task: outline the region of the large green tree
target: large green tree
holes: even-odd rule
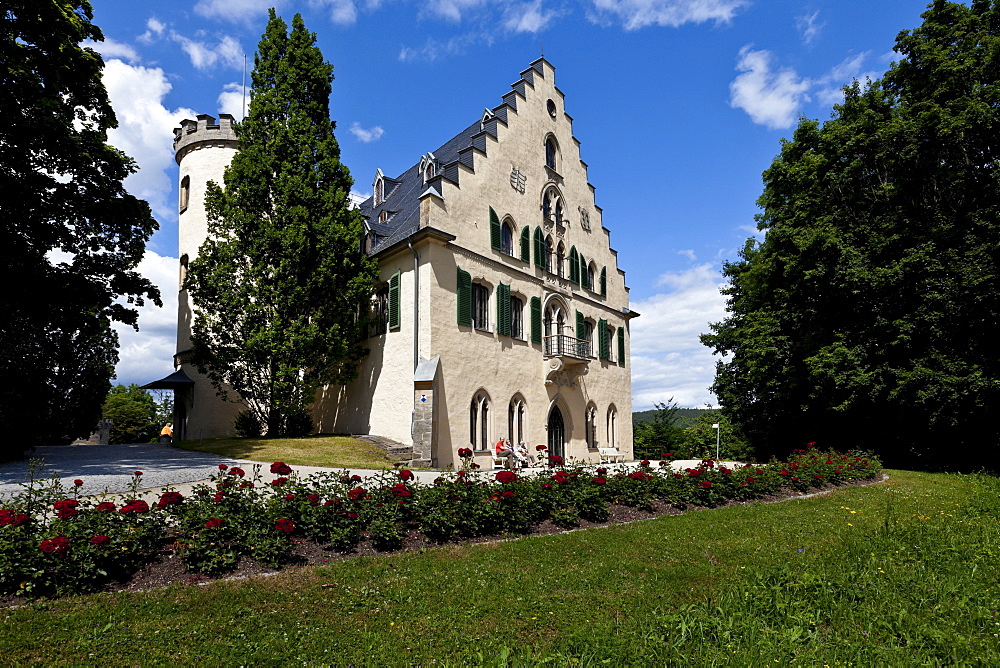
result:
[[[117,338],[110,326],[111,320],[136,325],[137,311],[115,300],[126,296],[129,304],[142,305],[144,297],[160,303],[157,289],[134,270],[156,225],[145,202],[126,193],[122,181],[136,169],[132,160],[107,143],[107,132],[118,125],[102,81],[103,61],[98,53],[81,42],[103,39],[87,0],[6,0],[0,10],[0,162],[0,246],[4,251],[0,337],[0,426],[5,437],[0,445],[0,459],[19,456],[25,447],[89,434],[96,425],[117,359]]]
[[[158,405],[150,394],[135,384],[127,385],[116,384],[112,387],[103,404],[102,417],[112,421],[109,438],[110,444],[139,443],[148,443],[157,437],[162,426],[158,420]]]
[[[760,451],[787,449],[807,441],[873,447],[893,462],[930,466],[949,462],[969,468],[997,463],[997,428],[990,425],[1000,390],[1000,283],[1000,7],[996,1],[978,0],[969,6],[940,0],[929,6],[918,29],[900,32],[894,47],[900,58],[878,82],[846,88],[844,101],[825,124],[803,119],[765,174],[758,228],[765,231],[763,242],[748,241],[739,260],[725,265],[729,315],[702,342],[728,356],[718,363],[714,390],[726,412]]]
[[[193,362],[210,377],[221,396],[246,403],[271,436],[294,432],[320,384],[346,382],[356,375],[357,362],[365,352],[359,342],[374,274],[374,263],[360,252],[361,214],[349,207],[350,173],[340,160],[329,109],[333,67],[325,60],[299,14],[293,18],[291,32],[273,10],[255,58],[248,118],[236,126],[241,148],[224,174],[224,189],[211,183],[206,201],[210,234],[190,268],[187,284],[196,307],[193,335]]]

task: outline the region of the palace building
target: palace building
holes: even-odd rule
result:
[[[617,447],[631,460],[632,426],[629,336],[629,293],[591,184],[551,64],[541,58],[532,63],[498,105],[488,109],[468,127],[393,178],[377,170],[372,183],[373,195],[359,206],[366,220],[363,250],[378,260],[379,279],[372,305],[377,315],[365,341],[370,353],[361,361],[358,378],[349,385],[322,387],[312,408],[318,432],[377,435],[413,446],[413,466],[449,466],[458,462],[457,449],[471,447],[484,467],[497,440],[504,437],[574,459],[596,461],[599,447]],[[179,249],[182,273],[206,236],[207,224],[203,203],[207,181],[223,182],[223,173],[238,146],[230,115],[201,116],[176,128],[174,144],[180,179]],[[177,427],[184,439],[229,435],[239,405],[222,403],[208,380],[187,362],[192,314],[189,298],[182,289],[179,301],[177,371],[171,376],[177,393]]]

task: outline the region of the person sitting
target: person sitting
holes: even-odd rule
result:
[[[526,468],[529,467],[534,466],[535,463],[533,455],[531,455],[525,443],[523,441],[518,443],[515,451],[519,459],[523,462],[522,466]]]
[[[496,457],[506,459],[506,468],[512,468],[512,460],[515,456],[515,454],[509,443],[505,439],[501,438],[496,445]]]

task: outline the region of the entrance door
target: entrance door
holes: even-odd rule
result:
[[[563,418],[560,409],[556,406],[551,409],[548,421],[548,441],[547,445],[549,454],[565,457],[565,432]]]

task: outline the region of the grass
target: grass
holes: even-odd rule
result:
[[[360,469],[380,469],[391,468],[393,463],[382,449],[368,442],[349,436],[310,436],[294,438],[222,438],[176,442],[177,447],[187,450],[205,452],[233,458],[265,462],[281,461],[291,465]]]
[[[419,553],[364,557],[268,578],[169,588],[153,592],[90,595],[36,603],[0,612],[0,656],[7,663],[165,664],[452,665],[765,665],[986,665],[1000,663],[997,636],[1000,631],[1000,482],[995,477],[893,472],[888,483],[841,489],[820,497],[696,512],[610,528],[473,546],[450,546]]]

